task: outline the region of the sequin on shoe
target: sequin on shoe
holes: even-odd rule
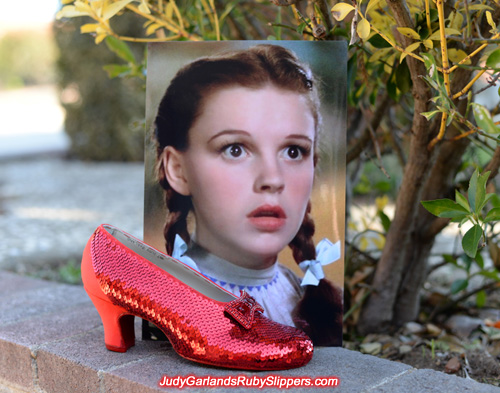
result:
[[[230,302],[220,302],[206,296],[192,288],[137,254],[119,242],[101,226],[97,229],[92,238],[90,250],[93,269],[102,291],[112,303],[123,308],[131,314],[152,322],[162,330],[170,341],[174,349],[180,356],[198,362],[222,367],[253,370],[275,370],[299,367],[308,363],[313,354],[313,345],[310,339],[301,331],[293,327],[282,325],[267,318],[261,312],[262,307],[245,292],[238,298]]]

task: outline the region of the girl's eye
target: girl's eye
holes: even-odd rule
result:
[[[304,156],[308,156],[308,151],[302,147],[295,145],[291,146],[290,146],[285,149],[285,155],[287,159],[294,160],[300,160],[304,158]]]
[[[222,153],[226,158],[235,159],[243,157],[246,153],[245,149],[244,148],[241,144],[231,144],[226,146],[222,148]]]

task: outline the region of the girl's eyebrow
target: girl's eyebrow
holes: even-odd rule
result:
[[[217,133],[211,137],[208,141],[209,142],[221,136],[228,135],[240,135],[244,136],[251,137],[251,134],[249,132],[242,130],[234,130],[230,129],[228,130],[223,130]]]
[[[313,140],[309,137],[307,135],[299,134],[291,134],[286,137],[286,139],[303,139],[311,143],[313,143]]]

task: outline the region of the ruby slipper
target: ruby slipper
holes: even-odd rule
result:
[[[275,370],[295,368],[307,364],[314,354],[311,340],[301,330],[274,322],[263,315],[261,306],[245,292],[238,298],[181,262],[149,246],[141,241],[110,225],[101,225],[90,238],[84,251],[82,261],[82,278],[85,289],[103,321],[105,346],[111,351],[124,352],[135,344],[134,315],[154,323],[163,331],[179,355],[193,361],[222,367],[253,370]]]

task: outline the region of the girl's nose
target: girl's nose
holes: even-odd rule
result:
[[[283,191],[285,185],[282,170],[277,159],[262,159],[258,165],[257,175],[255,180],[254,187],[256,192],[263,192],[278,193]]]

